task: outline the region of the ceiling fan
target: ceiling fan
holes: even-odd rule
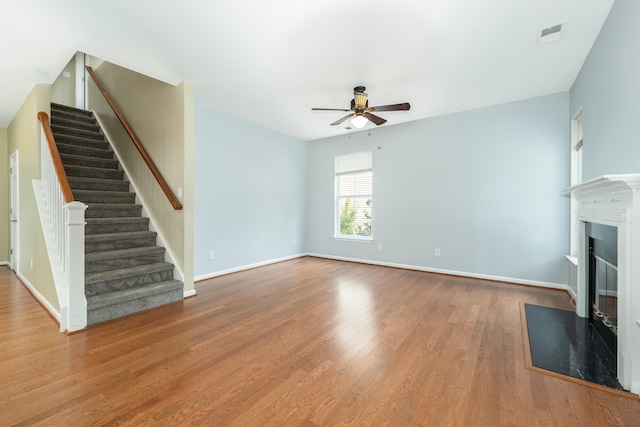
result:
[[[365,92],[365,86],[358,86],[354,88],[354,99],[351,100],[351,109],[312,108],[312,111],[338,111],[349,112],[351,113],[332,123],[331,126],[339,125],[348,119],[352,118],[351,122],[354,127],[361,128],[365,126],[368,121],[370,121],[377,125],[384,124],[387,120],[373,114],[371,112],[390,111],[405,111],[410,109],[410,103],[403,103],[380,106],[372,107],[368,107],[368,96]]]

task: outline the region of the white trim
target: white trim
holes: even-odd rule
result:
[[[569,255],[565,255],[565,258],[575,266],[577,267],[578,265],[578,257],[576,256]]]
[[[196,296],[196,290],[194,289],[190,290],[188,290],[183,292],[183,299],[187,299],[185,298]]]
[[[290,260],[303,257],[309,254],[303,253],[293,255],[261,262],[237,267],[221,271],[209,273],[203,275],[195,276],[194,281],[196,282],[229,274],[251,269],[268,265]]]
[[[8,261],[0,261],[0,266],[10,266],[10,265]]]
[[[340,261],[345,261],[410,270],[450,275],[515,284],[569,291],[572,295],[573,293],[568,285],[548,282],[535,281],[508,277],[488,275],[431,268],[426,267],[362,259],[336,256],[324,254],[312,253],[303,253],[239,267],[198,276],[194,278],[196,282],[224,275],[251,269],[267,265],[307,256]]]
[[[368,243],[372,243],[373,239],[374,238],[369,236],[363,237],[358,237],[336,236],[335,235],[334,240],[339,241],[355,242]]]
[[[515,284],[539,287],[562,290],[569,290],[569,286],[564,284],[536,281],[507,277],[455,271],[451,270],[437,269],[420,266],[393,263],[346,257],[335,256],[323,254],[308,253],[305,255],[321,258],[361,263],[389,267],[435,273],[486,280],[503,282]]]
[[[19,279],[29,290],[36,299],[47,309],[50,314],[54,316],[60,324],[60,312],[51,305],[50,303],[22,274],[17,272],[16,274]],[[64,329],[59,332],[64,332]]]

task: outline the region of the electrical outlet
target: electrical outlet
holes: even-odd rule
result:
[[[380,251],[382,250],[382,245],[383,244],[379,243],[377,245],[377,250]]]
[[[33,259],[31,257],[30,262],[30,268],[33,269],[34,265]]]
[[[292,243],[294,246],[297,245],[297,239],[293,238],[295,239],[292,239]]]
[[[209,258],[210,260],[214,260],[215,259],[215,255],[214,251],[210,251],[209,254]]]
[[[254,252],[258,252],[259,248],[260,247],[256,244],[253,245],[253,250]]]
[[[434,250],[434,254],[437,258],[438,257],[441,255],[440,248],[435,248]]]

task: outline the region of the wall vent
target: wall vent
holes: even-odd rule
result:
[[[537,36],[537,45],[541,45],[556,41],[563,39],[566,31],[566,21],[565,21],[539,30]]]

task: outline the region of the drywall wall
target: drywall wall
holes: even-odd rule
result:
[[[638,52],[638,40],[640,40],[640,2],[633,0],[616,0],[570,92],[571,98],[570,109],[573,116],[582,108],[584,137],[583,156],[583,181],[606,174],[631,173],[640,173],[640,148],[637,121],[640,116],[640,56]]]
[[[7,134],[8,144],[8,156],[18,149],[19,155],[19,202],[18,221],[19,225],[18,260],[17,273],[35,289],[52,308],[59,311],[59,305],[58,301],[35,198],[32,180],[40,178],[40,136],[41,128],[36,116],[38,112],[43,111],[50,115],[50,86],[36,85],[24,102],[19,111],[9,125]]]
[[[51,86],[51,101],[58,104],[75,107],[76,85],[76,56],[74,55],[64,68]],[[65,73],[69,76],[68,77],[64,75]]]
[[[288,257],[304,252],[306,223],[306,167],[307,155],[305,142],[214,111],[196,104],[195,115],[195,246],[194,258],[196,279],[239,268]],[[209,259],[210,251],[214,251],[214,259]]]
[[[175,211],[146,165],[143,159],[92,81],[88,85],[89,108],[96,113],[120,156],[120,161],[138,192],[138,196],[144,201],[145,209],[154,223],[166,246],[173,256],[180,271],[184,274],[185,292],[193,290],[192,276],[185,273],[191,269],[192,261],[184,256],[193,245],[190,238],[185,238],[185,230],[192,228],[193,214],[192,201],[185,199],[185,194],[192,196],[194,190],[185,188],[187,183],[193,179],[188,176],[193,173],[192,159],[185,157],[185,152],[193,152],[185,148],[194,143],[185,139],[193,135],[193,106],[193,91],[189,83],[173,86],[109,63],[90,58],[88,62],[98,76],[171,189],[183,205],[191,203],[186,209]]]
[[[9,262],[10,235],[9,212],[10,205],[9,180],[9,160],[8,151],[7,128],[0,127],[0,263],[4,263]]]
[[[569,94],[565,92],[547,96],[398,125],[381,127],[358,133],[308,142],[308,252],[317,254],[427,268],[436,270],[546,284],[566,286],[568,279],[567,254],[569,239],[569,200],[559,193],[569,185]],[[334,159],[336,155],[369,150],[373,152],[373,241],[368,243],[334,239]],[[395,112],[385,116],[392,124]],[[435,248],[440,249],[440,256],[435,256]]]

